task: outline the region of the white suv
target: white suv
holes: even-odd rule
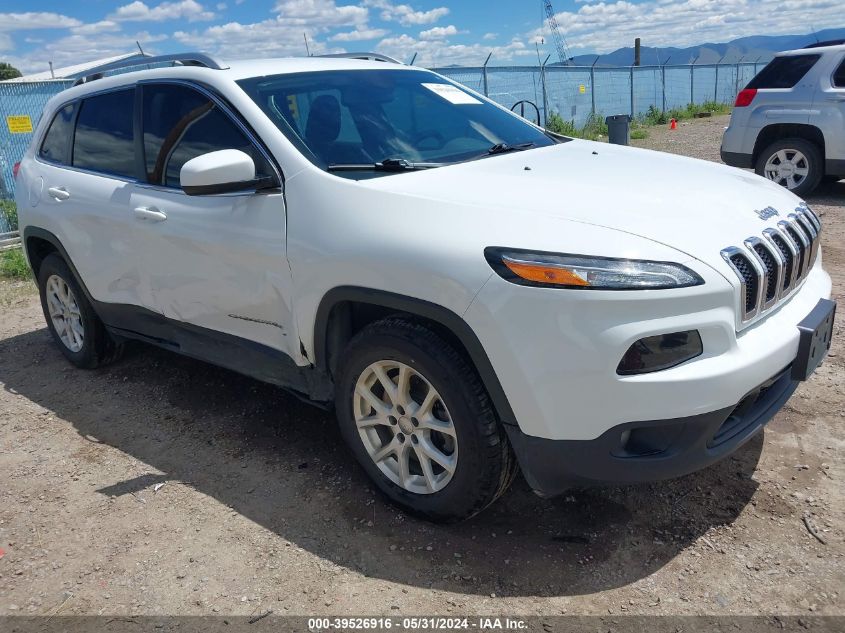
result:
[[[795,195],[764,178],[708,162],[555,136],[438,74],[381,59],[309,58],[222,63],[203,55],[187,55],[175,65],[87,81],[52,98],[18,171],[17,192],[24,248],[39,283],[46,321],[62,353],[77,366],[91,368],[115,358],[126,339],[140,340],[241,372],[336,408],[342,434],[369,477],[396,504],[434,520],[457,520],[481,511],[506,489],[519,468],[537,493],[552,496],[573,485],[652,480],[690,473],[730,454],[762,428],[821,361],[829,347],[835,306],[819,249],[820,220]]]

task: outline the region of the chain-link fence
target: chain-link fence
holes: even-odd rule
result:
[[[732,104],[736,95],[764,65],[757,63],[623,67],[541,66],[525,67],[454,67],[440,68],[436,71],[481,93],[509,108],[521,101],[530,101],[537,106],[543,124],[552,112],[580,127],[593,115],[605,116],[619,114],[640,115],[653,107],[661,111],[708,102]],[[525,113],[534,112],[532,107]]]
[[[14,164],[21,159],[32,138],[32,132],[37,124],[44,106],[50,98],[71,85],[73,81],[63,81],[24,82],[0,82],[0,201],[8,201],[13,198],[15,183],[13,173]],[[0,235],[17,229],[17,216],[13,205],[8,202],[0,202]]]
[[[762,65],[754,63],[739,64],[623,67],[522,66],[508,67],[459,67],[439,68],[438,72],[510,108],[519,102],[528,101],[537,106],[541,122],[545,123],[549,114],[555,113],[579,127],[584,125],[591,115],[643,114],[651,107],[664,111],[690,104],[710,101],[732,103],[738,91],[748,83]],[[32,137],[32,132],[48,99],[71,85],[72,81],[56,81],[36,82],[0,82],[0,200],[10,200],[14,194],[13,166],[22,156]],[[16,229],[15,216],[0,209],[0,234]],[[520,109],[529,119],[537,114],[530,105]]]

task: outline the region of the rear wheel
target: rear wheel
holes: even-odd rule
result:
[[[515,476],[516,464],[504,431],[498,423],[489,398],[474,369],[448,342],[423,324],[405,318],[388,318],[368,326],[355,337],[347,349],[338,384],[337,410],[342,433],[362,467],[389,499],[409,512],[431,520],[449,522],[467,518],[483,510],[504,492]]]
[[[797,195],[802,196],[806,195],[815,189],[821,180],[824,173],[824,162],[821,153],[816,145],[809,141],[799,138],[787,138],[773,143],[767,147],[759,154],[756,165],[756,173],[785,187]]]
[[[50,332],[65,357],[78,367],[91,369],[116,359],[120,353],[122,348],[113,341],[92,308],[75,277],[63,259],[55,253],[47,256],[42,262],[38,272],[38,282],[43,312]]]

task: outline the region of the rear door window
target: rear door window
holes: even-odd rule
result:
[[[845,88],[845,61],[844,59],[835,72],[833,76],[832,82],[834,87],[841,88]]]
[[[256,177],[273,176],[273,171],[266,159],[241,129],[217,103],[204,94],[187,86],[175,84],[143,85],[143,108],[142,121],[146,176],[149,182],[174,188],[180,186],[180,174],[182,166],[190,160],[204,154],[224,149],[237,149],[251,156],[256,165]]]
[[[765,68],[752,79],[746,88],[753,89],[786,89],[793,88],[807,73],[816,63],[820,59],[820,55],[806,54],[808,55],[793,55],[774,58]]]
[[[84,99],[80,107],[74,138],[72,162],[73,166],[100,172],[133,178],[136,177],[133,116],[135,92],[133,88],[94,96]]]
[[[70,135],[73,118],[74,105],[70,104],[58,111],[50,124],[39,151],[39,156],[44,159],[53,163],[64,164],[68,164],[70,141]]]

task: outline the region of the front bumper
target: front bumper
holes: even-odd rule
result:
[[[526,435],[515,425],[505,425],[525,478],[534,491],[543,497],[555,496],[574,486],[631,483],[674,478],[702,469],[728,456],[752,438],[782,407],[800,383],[792,379],[790,367],[750,392],[735,406],[708,413],[677,419],[627,423],[611,428],[594,440],[549,440]]]
[[[751,154],[738,152],[733,152],[725,151],[723,147],[720,151],[721,160],[727,165],[740,168],[753,168],[753,157]]]
[[[483,345],[514,415],[502,417],[504,422],[516,425],[526,435],[547,440],[582,441],[595,440],[610,430],[633,421],[676,420],[731,409],[751,391],[794,362],[799,352],[799,325],[821,300],[830,297],[831,280],[818,261],[800,289],[764,318],[737,331],[734,288],[724,278],[700,265],[695,271],[706,276],[704,286],[666,291],[607,292],[558,291],[516,286],[494,275],[477,297],[464,317]],[[647,336],[697,329],[704,345],[704,354],[674,368],[648,374],[621,377],[616,371],[619,361],[634,342]]]

